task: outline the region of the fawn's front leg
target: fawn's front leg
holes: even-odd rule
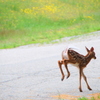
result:
[[[83,92],[81,86],[81,81],[82,73],[82,69],[83,68],[79,67],[79,91],[82,92]]]
[[[89,85],[87,81],[87,79],[83,72],[83,69],[82,71],[82,75],[87,85],[87,88],[90,90],[92,90]]]

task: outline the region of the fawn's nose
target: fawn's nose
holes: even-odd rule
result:
[[[93,58],[96,59],[96,57]]]

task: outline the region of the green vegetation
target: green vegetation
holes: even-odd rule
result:
[[[77,99],[80,100],[100,100],[100,93],[96,93],[91,95],[93,96],[89,98],[84,97],[80,98]]]
[[[88,98],[84,97],[80,98],[77,100],[90,100]]]
[[[44,43],[44,42],[48,43],[53,40],[58,39],[69,36],[86,34],[87,33],[100,30],[100,0],[0,0],[0,47],[1,49],[6,48],[11,48],[16,47],[22,45],[30,44],[35,43]]]

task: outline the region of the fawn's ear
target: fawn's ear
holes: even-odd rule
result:
[[[91,47],[91,51],[94,51],[94,47]]]
[[[88,53],[89,51],[89,50],[85,45],[85,47],[87,51]]]

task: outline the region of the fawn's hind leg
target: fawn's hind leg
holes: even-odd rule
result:
[[[68,79],[70,75],[70,72],[69,72],[67,64],[68,64],[68,60],[64,60],[64,65],[66,69],[68,74],[67,77]]]
[[[61,80],[63,81],[63,80],[65,76],[63,71],[62,68],[63,61],[60,61],[59,59],[58,63],[62,76]]]

